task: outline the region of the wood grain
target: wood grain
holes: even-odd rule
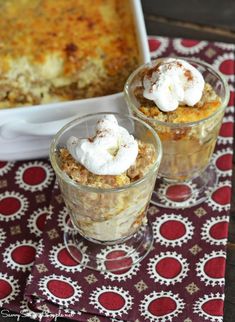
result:
[[[149,14],[165,17],[171,19],[175,19],[179,21],[186,22],[193,22],[198,24],[217,27],[223,29],[231,30],[235,31],[235,21],[234,17],[235,9],[235,0],[189,0],[191,1],[185,0],[163,0],[142,0],[142,5],[144,13],[148,15]]]
[[[214,41],[219,41],[231,43],[235,43],[235,32],[224,28],[220,28],[213,26],[209,26],[204,24],[200,24],[192,22],[186,22],[180,21],[176,19],[168,18],[157,15],[145,14],[145,18],[147,30],[148,30],[148,34],[153,35],[157,35],[173,37],[182,37],[192,39],[204,39]]]
[[[235,41],[235,1],[231,0],[225,0],[221,1],[213,0],[209,0],[205,1],[201,0],[173,0],[142,0],[142,5],[145,17],[146,25],[148,33],[154,35],[159,35],[173,37],[179,37],[229,42],[234,43]]]

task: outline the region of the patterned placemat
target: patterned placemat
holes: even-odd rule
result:
[[[28,304],[23,298],[28,276],[33,265],[38,247],[38,242],[40,239],[43,231],[46,218],[49,214],[51,195],[55,178],[52,168],[47,160],[36,160],[38,161],[18,162],[0,162],[0,263],[0,307],[3,308],[1,312],[3,317],[9,314],[8,310],[18,312],[22,312],[27,308]]]
[[[217,188],[206,202],[198,206],[183,210],[162,209],[151,206],[149,210],[149,218],[152,223],[154,232],[154,246],[150,253],[142,262],[127,270],[117,273],[108,272],[100,273],[83,268],[70,257],[63,244],[63,229],[67,214],[59,189],[54,187],[52,199],[51,194],[54,181],[52,171],[47,161],[40,161],[9,163],[0,163],[1,175],[0,184],[2,193],[0,202],[1,222],[0,238],[1,244],[0,306],[39,319],[49,319],[56,314],[80,321],[94,322],[105,321],[153,321],[198,322],[209,321],[222,322],[224,293],[225,253],[228,228],[231,188],[232,142],[234,115],[234,45],[182,39],[171,39],[160,37],[149,37],[149,41],[152,57],[167,56],[186,56],[198,58],[215,66],[224,74],[230,85],[231,97],[225,116],[212,162],[216,166],[219,177],[219,183]],[[107,248],[107,255],[111,252],[126,252],[124,248],[116,246]],[[49,214],[45,228],[44,223],[47,212]],[[26,282],[25,298],[22,297]],[[33,265],[35,253],[36,257]]]

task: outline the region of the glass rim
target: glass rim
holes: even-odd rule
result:
[[[216,69],[211,65],[205,62],[203,62],[198,59],[185,57],[162,57],[156,59],[153,61],[143,64],[131,73],[126,82],[124,88],[124,93],[127,103],[135,112],[137,116],[145,120],[156,124],[157,125],[165,126],[173,128],[184,127],[192,127],[200,124],[212,118],[218,114],[226,108],[230,97],[230,92],[228,84],[225,78],[220,71]],[[147,116],[143,113],[139,111],[135,104],[133,104],[129,94],[130,85],[133,79],[143,68],[152,66],[155,62],[160,61],[166,58],[172,58],[185,60],[185,61],[200,65],[208,69],[220,79],[223,85],[225,92],[225,94],[220,106],[217,110],[207,117],[193,122],[181,122],[176,123],[168,122],[161,121]]]
[[[161,141],[157,133],[152,127],[142,120],[138,118],[128,114],[122,114],[111,112],[101,112],[97,113],[87,114],[77,118],[68,123],[58,131],[54,137],[51,142],[49,153],[50,160],[53,168],[56,174],[63,180],[74,187],[80,190],[86,190],[91,192],[100,193],[120,192],[131,188],[137,186],[143,182],[144,182],[156,171],[160,164],[162,157],[163,152],[162,147]],[[122,118],[126,118],[134,120],[143,125],[151,132],[156,141],[157,145],[157,157],[155,161],[147,173],[141,178],[129,184],[120,187],[110,188],[99,188],[86,185],[76,182],[68,176],[65,172],[61,170],[56,160],[55,152],[57,151],[57,144],[59,140],[65,131],[74,126],[78,121],[82,121],[88,118],[91,118],[95,116],[102,115],[106,115],[108,114],[117,115]]]

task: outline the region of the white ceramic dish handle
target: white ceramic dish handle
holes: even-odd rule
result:
[[[9,122],[1,126],[1,136],[7,139],[11,139],[17,136],[27,135],[44,136],[52,136],[56,134],[65,124],[71,121],[78,116],[76,116],[75,114],[75,116],[66,118],[59,120],[47,122],[39,123],[35,123],[29,122],[26,120],[20,120]]]
[[[119,93],[99,98],[95,98],[77,101],[73,101],[65,103],[61,103],[55,104],[48,109],[46,105],[36,107],[30,114],[20,115],[13,118],[7,118],[4,120],[0,121],[0,138],[2,139],[11,140],[15,138],[22,137],[36,136],[43,137],[53,136],[66,124],[76,118],[87,114],[101,112],[116,112],[126,114],[130,113],[126,104],[122,93]]]

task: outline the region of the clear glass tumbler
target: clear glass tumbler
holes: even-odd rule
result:
[[[131,74],[126,83],[124,91],[126,100],[129,107],[133,114],[151,125],[157,132],[161,140],[163,148],[163,158],[159,170],[153,200],[154,203],[160,206],[164,206],[182,208],[194,205],[202,202],[214,188],[217,182],[216,169],[209,164],[214,150],[217,138],[229,97],[229,89],[224,77],[209,64],[186,58],[182,58],[195,67],[201,72],[204,78],[205,82],[210,84],[221,99],[221,105],[213,114],[203,119],[194,122],[182,123],[173,123],[160,121],[153,117],[148,117],[138,109],[141,105],[135,94],[136,89],[142,88],[142,78],[144,73],[155,64],[161,61],[161,58],[155,61],[141,66]]]
[[[136,181],[130,184],[116,188],[101,188],[82,185],[72,180],[66,173],[61,170],[59,154],[60,149],[66,147],[66,142],[70,136],[74,136],[78,138],[86,138],[93,137],[95,133],[95,128],[98,120],[108,113],[98,113],[79,118],[68,124],[59,131],[53,140],[51,145],[50,154],[51,163],[55,171],[64,201],[67,207],[70,217],[64,237],[67,248],[72,256],[82,265],[98,270],[120,270],[134,264],[142,259],[148,253],[153,241],[151,226],[148,222],[147,217],[147,211],[155,183],[156,178],[162,155],[162,151],[160,139],[154,130],[147,124],[141,120],[132,116],[124,115],[114,114],[120,126],[126,128],[136,139],[146,143],[150,143],[154,148],[156,157],[154,162],[145,175]],[[107,250],[114,251],[118,249],[123,251],[116,252],[117,256],[108,256]]]

